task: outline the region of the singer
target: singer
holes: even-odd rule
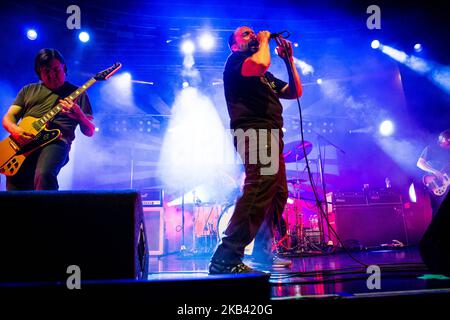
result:
[[[243,26],[236,29],[229,38],[229,46],[232,52],[227,60],[224,71],[224,87],[231,129],[255,130],[259,133],[257,137],[265,142],[253,144],[235,138],[235,145],[244,163],[246,177],[242,195],[237,201],[233,215],[222,239],[212,256],[209,270],[209,274],[241,273],[259,272],[243,263],[245,247],[255,238],[255,243],[252,255],[253,265],[265,267],[289,267],[292,261],[276,257],[272,252],[273,228],[275,223],[280,221],[288,195],[283,149],[282,130],[283,124],[281,98],[294,99],[302,95],[302,88],[299,75],[293,64],[293,54],[292,43],[279,36],[273,37],[277,44],[277,53],[286,64],[289,77],[289,84],[277,78],[268,71],[271,61],[271,51],[268,45],[272,34],[268,31],[261,31],[257,34],[249,27]],[[270,155],[272,150],[277,149],[276,159],[279,163],[277,173],[268,175],[262,174],[261,168],[265,165],[258,159],[257,163],[246,161],[253,154],[258,154],[262,145]],[[272,132],[279,132],[278,139],[274,142]],[[278,148],[270,147],[277,142]]]

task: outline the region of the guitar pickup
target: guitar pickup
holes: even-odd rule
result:
[[[17,152],[21,149],[20,148],[11,138],[9,142],[9,143],[12,148]]]

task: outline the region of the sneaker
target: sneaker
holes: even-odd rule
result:
[[[292,261],[288,259],[281,258],[276,256],[271,256],[267,258],[269,259],[260,260],[262,259],[254,259],[253,258],[252,263],[256,265],[261,265],[274,268],[290,268],[292,264]]]
[[[274,256],[272,260],[272,267],[285,268],[290,268],[292,264],[292,260],[288,259],[281,258],[276,256]]]
[[[241,263],[234,265],[223,264],[215,262],[211,262],[209,265],[209,274],[244,274],[248,273],[268,275],[265,272],[259,271],[252,268],[248,266],[241,262]]]

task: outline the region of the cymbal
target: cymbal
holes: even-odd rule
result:
[[[289,143],[284,146],[283,155],[284,159],[285,157],[285,162],[295,162],[300,160],[304,158],[303,144],[307,155],[311,152],[312,148],[312,143],[308,141],[304,140],[302,144],[300,141],[294,141]]]

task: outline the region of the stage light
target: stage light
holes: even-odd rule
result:
[[[88,42],[90,40],[90,36],[87,32],[83,31],[84,32],[80,32],[79,36],[79,40],[84,43]]]
[[[298,47],[300,45],[296,42],[294,42],[293,45],[294,47]]]
[[[183,81],[182,86],[184,88],[188,88],[190,85],[188,81]]]
[[[423,49],[422,45],[420,43],[416,43],[414,46],[414,50],[417,52],[421,52]]]
[[[380,46],[380,41],[378,40],[373,40],[371,43],[371,47],[374,49],[378,49]]]
[[[317,84],[321,85],[323,82],[324,81],[320,78],[319,78],[316,80]]]
[[[417,202],[417,198],[415,190],[414,183],[411,183],[411,184],[409,188],[409,197],[411,202],[415,203]]]
[[[395,60],[401,63],[405,63],[407,61],[408,57],[408,56],[405,52],[401,51],[389,46],[384,45],[381,51],[389,56]]]
[[[183,53],[188,55],[192,54],[195,50],[195,46],[193,42],[190,40],[186,40],[182,43],[181,48],[181,49]]]
[[[394,131],[394,126],[391,120],[385,120],[380,124],[379,131],[381,135],[386,136],[390,136]]]
[[[33,29],[29,29],[27,32],[27,38],[30,40],[36,40],[38,35],[37,36],[37,32]]]
[[[99,127],[96,127],[95,130],[95,132],[99,132],[100,131]]]
[[[131,81],[131,77],[132,78],[130,73],[129,72],[125,72],[121,74],[121,81],[128,83],[126,84],[129,85],[127,84]]]
[[[200,47],[204,50],[210,50],[214,47],[215,43],[215,39],[212,35],[208,33],[205,33],[201,35],[199,39],[199,43]]]
[[[283,134],[284,132],[285,134],[287,130],[284,126],[282,129]]]

